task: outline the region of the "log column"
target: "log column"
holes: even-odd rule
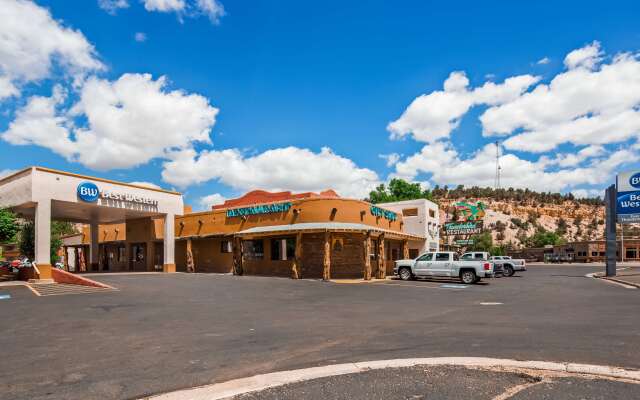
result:
[[[192,246],[192,239],[188,237],[186,245],[186,268],[188,273],[196,272],[195,271],[195,266],[193,257]]]
[[[323,281],[330,281],[331,252],[331,235],[329,232],[325,232],[324,239],[324,246],[323,269]]]
[[[243,255],[242,242],[242,238],[238,237],[234,237],[233,242],[233,274],[239,276],[243,275]]]
[[[404,239],[402,243],[403,257],[403,259],[408,259],[410,258],[409,253],[409,249],[408,240]]]
[[[296,238],[295,246],[294,259],[292,266],[292,279],[301,279],[302,257],[302,233],[297,233]]]
[[[364,251],[364,259],[363,261],[364,269],[363,280],[371,280],[372,276],[371,259],[371,232],[366,232],[364,236],[364,241],[363,245]]]
[[[385,251],[384,244],[384,234],[380,234],[378,238],[378,262],[377,279],[386,279]]]

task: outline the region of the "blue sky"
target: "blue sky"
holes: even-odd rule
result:
[[[616,54],[629,53],[629,69],[634,67],[640,39],[638,2],[467,2],[463,4],[417,1],[388,2],[212,1],[202,1],[225,9],[211,17],[195,0],[168,0],[162,8],[156,0],[110,1],[123,7],[107,12],[99,1],[36,1],[33,8],[13,7],[14,0],[0,0],[0,8],[27,15],[43,7],[52,17],[32,20],[43,29],[71,29],[84,38],[89,47],[77,46],[65,53],[58,46],[30,43],[51,66],[46,72],[27,76],[14,66],[16,54],[0,47],[0,68],[17,89],[0,101],[1,170],[12,170],[33,164],[126,181],[143,181],[185,192],[187,201],[199,208],[203,196],[232,197],[252,188],[303,190],[319,190],[333,186],[344,195],[362,196],[374,185],[397,175],[426,184],[492,184],[494,167],[482,153],[485,144],[533,130],[575,129],[562,124],[586,116],[614,116],[636,110],[640,99],[634,98],[621,105],[604,104],[558,115],[547,115],[512,121],[500,136],[486,136],[491,127],[480,119],[489,107],[497,108],[493,131],[514,111],[535,114],[536,105],[518,105],[519,98],[565,73],[581,68],[594,76],[607,66],[617,67]],[[119,134],[152,143],[165,132],[144,132],[144,118],[136,129],[123,125],[107,128],[104,121],[91,120],[89,93],[83,110],[71,112],[92,79],[100,89],[111,88],[124,74],[133,74],[145,86],[165,75],[166,83],[154,93],[160,97],[178,89],[185,107],[200,107],[194,114],[202,113],[192,130],[143,158],[145,162],[115,162],[115,168],[86,153],[105,151],[98,142],[67,152],[46,141],[27,119],[39,118],[37,127],[50,127],[40,113],[31,113],[18,129],[10,127],[33,96],[51,99],[54,86],[63,94],[55,102],[54,116],[72,143],[78,140],[76,129],[91,131],[92,139]],[[595,132],[578,132],[579,140],[559,143],[543,151],[530,152],[526,141],[503,147],[505,184],[594,196],[613,179],[616,170],[637,167],[636,148],[639,133],[634,113],[624,123],[604,126],[625,132],[604,139]],[[446,135],[432,133],[441,116],[421,117],[442,106],[446,113],[460,104],[434,99],[405,119],[396,134],[387,124],[400,119],[415,98],[440,91],[451,74],[468,80],[455,90],[469,90],[519,75],[532,78],[512,96],[489,104],[481,101],[449,119],[454,124]],[[622,93],[603,96],[625,97],[638,83],[621,66],[610,74],[620,77]],[[118,107],[132,113],[148,108],[143,104],[127,109],[129,101],[146,102],[129,91],[115,89],[115,96],[132,96]],[[564,57],[582,48],[586,55],[571,69]],[[144,114],[156,122],[170,117],[171,104],[156,116]],[[102,65],[76,61],[80,52]],[[210,105],[190,105],[197,95]],[[380,155],[396,154],[389,166]],[[592,180],[575,177],[600,171]],[[146,40],[137,42],[135,33],[143,33]],[[126,148],[122,158],[136,158]],[[203,128],[211,142],[202,139]],[[98,118],[102,105],[92,114]],[[34,50],[24,44],[26,53]]]

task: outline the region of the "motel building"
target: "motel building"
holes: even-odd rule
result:
[[[256,190],[202,212],[191,212],[190,207],[185,207],[180,193],[85,176],[33,166],[0,180],[0,207],[9,207],[24,218],[34,220],[36,233],[34,278],[45,279],[51,278],[50,251],[50,221],[54,219],[82,224],[82,233],[63,238],[64,269],[72,273],[95,272],[141,272],[145,271],[184,272],[207,272],[317,279],[348,278],[382,278],[392,273],[395,260],[416,255],[428,249],[437,249],[439,225],[436,205],[425,200],[374,205],[364,201],[339,197],[333,190],[316,193],[269,192]]]

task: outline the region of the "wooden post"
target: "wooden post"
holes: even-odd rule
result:
[[[243,273],[243,255],[242,242],[242,238],[238,237],[234,237],[233,244],[233,274],[241,276]]]
[[[408,240],[404,239],[402,243],[403,257],[403,259],[408,259],[410,258],[409,251]]]
[[[191,238],[187,238],[186,249],[186,264],[187,262],[186,268],[188,273],[192,273],[195,272],[195,267],[192,250],[192,242]]]
[[[384,244],[384,234],[380,234],[378,238],[378,262],[377,279],[386,279],[385,251]]]
[[[371,261],[371,234],[369,231],[364,234],[364,246],[363,244],[364,250],[364,272],[363,276],[364,280],[371,280],[372,276]]]
[[[63,250],[64,262],[63,260],[64,266],[64,270],[68,272],[69,272],[69,262],[68,251],[68,247],[66,246],[62,246]]]
[[[323,280],[326,281],[330,280],[330,276],[331,254],[331,234],[327,231],[324,236],[324,246],[323,269]]]
[[[295,246],[294,259],[292,266],[292,279],[301,279],[302,257],[302,233],[297,233],[296,238]]]

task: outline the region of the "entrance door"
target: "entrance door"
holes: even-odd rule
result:
[[[146,243],[137,243],[131,245],[131,257],[129,267],[130,271],[147,271],[146,256]]]

